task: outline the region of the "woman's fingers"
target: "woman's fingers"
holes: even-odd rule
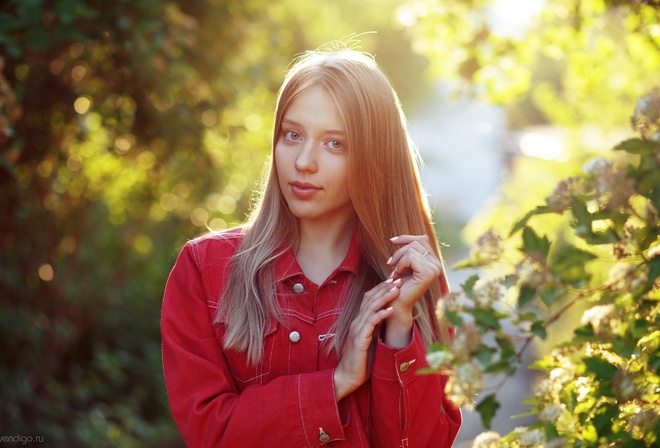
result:
[[[399,288],[402,281],[389,279],[373,288],[364,295],[359,311],[352,324],[353,328],[362,336],[370,336],[378,323],[382,321],[384,313],[380,313],[389,307],[390,302],[396,299],[399,293]]]
[[[443,266],[433,249],[426,235],[402,235],[391,239],[392,243],[399,246],[387,263],[394,268],[390,278],[401,280],[400,294],[396,300],[392,303],[398,316],[400,311],[406,314],[434,281],[442,274]]]
[[[402,246],[397,249],[394,252],[387,263],[392,266],[397,266],[403,257],[407,255],[414,256],[416,253],[419,254],[430,263],[442,268],[442,264],[434,252],[426,235],[417,236],[405,235],[392,238],[391,240],[394,244]]]
[[[339,399],[354,390],[366,381],[368,377],[368,355],[375,328],[383,321],[393,314],[393,307],[388,304],[397,298],[399,291],[400,282],[390,279],[373,288],[364,295],[358,314],[350,326],[346,345],[334,377],[337,397]]]

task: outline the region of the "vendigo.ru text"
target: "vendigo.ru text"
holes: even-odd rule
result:
[[[35,443],[44,443],[44,436],[27,436],[18,434],[20,435],[4,435],[0,436],[0,443],[18,443],[22,444]]]

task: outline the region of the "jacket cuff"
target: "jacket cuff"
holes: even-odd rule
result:
[[[334,387],[334,370],[330,369],[298,375],[297,390],[300,416],[307,443],[311,447],[317,447],[329,442],[345,439],[344,430],[341,423]]]
[[[426,366],[426,351],[417,325],[413,325],[411,344],[404,348],[396,348],[389,346],[379,339],[376,346],[376,350],[372,370],[372,375],[384,380],[394,381],[398,381],[401,387],[409,385],[417,376],[416,371]]]

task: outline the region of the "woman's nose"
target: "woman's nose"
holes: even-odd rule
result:
[[[301,147],[300,151],[296,158],[295,165],[297,170],[300,171],[316,172],[317,168],[316,151],[315,152],[314,142],[310,141],[306,141]]]

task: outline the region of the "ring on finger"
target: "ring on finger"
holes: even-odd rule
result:
[[[426,251],[423,255],[423,257],[425,257],[431,253],[429,252],[431,251],[427,250]]]

